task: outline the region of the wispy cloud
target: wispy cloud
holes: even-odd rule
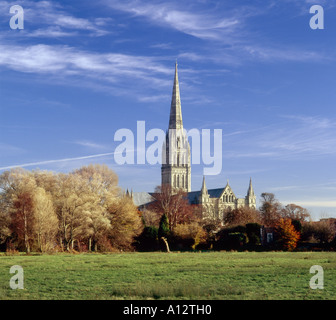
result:
[[[255,129],[243,130],[237,130],[237,138],[234,134],[225,136],[228,138],[224,140],[226,152],[223,156],[226,158],[266,158],[287,159],[313,157],[332,155],[336,155],[336,120],[320,117],[306,116],[289,115],[280,117],[287,120],[276,123],[271,126],[267,126]],[[252,150],[250,141],[254,141]]]
[[[105,18],[86,19],[74,16],[67,12],[59,3],[52,1],[39,1],[19,0],[14,3],[20,5],[24,8],[25,20],[29,25],[29,30],[23,30],[22,35],[30,37],[42,37],[47,38],[62,37],[66,37],[78,35],[77,31],[83,31],[90,35],[99,36],[105,35],[109,33],[104,27],[107,22],[110,21]],[[14,4],[8,1],[0,1],[0,8],[2,8],[0,15],[9,15],[9,8]]]
[[[313,156],[336,154],[336,124],[329,119],[317,117],[290,116],[290,119],[295,120],[288,123],[282,123],[280,127],[273,130],[259,139],[259,145],[263,148],[270,148],[275,150],[277,149],[284,155],[298,155],[309,154]]]
[[[79,50],[73,47],[52,45],[44,45],[43,44],[26,46],[16,45],[0,45],[0,66],[9,69],[21,72],[40,74],[49,74],[57,78],[68,79],[80,76],[80,80],[89,79],[101,81],[103,86],[107,83],[112,83],[116,88],[123,87],[129,92],[129,81],[132,80],[134,89],[137,80],[139,85],[145,81],[147,85],[153,88],[170,85],[170,78],[166,75],[172,75],[173,68],[168,68],[156,57],[130,55],[115,53],[98,53]],[[114,93],[118,93],[117,89]]]
[[[177,5],[171,2],[162,2],[150,3],[142,1],[105,1],[106,5],[114,9],[120,10],[131,14],[137,17],[142,17],[156,24],[174,29],[186,34],[202,39],[211,39],[209,40],[222,39],[224,35],[232,34],[233,30],[240,24],[238,17],[230,16],[224,17],[202,12],[203,13],[192,12],[185,9],[180,9],[181,5]]]

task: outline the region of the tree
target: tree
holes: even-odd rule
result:
[[[194,221],[190,223],[180,224],[175,227],[173,234],[177,241],[181,241],[183,243],[188,247],[194,250],[201,244],[205,244],[205,243],[207,239],[207,233],[199,223],[195,221]]]
[[[245,225],[248,223],[261,223],[261,216],[260,212],[254,209],[246,207],[242,207],[235,209],[231,210],[227,210],[224,214],[224,219],[223,217],[224,224],[228,226]]]
[[[36,188],[36,183],[30,172],[19,168],[4,172],[0,177],[0,188],[2,189],[1,202],[1,209],[10,216],[10,224],[9,226],[12,234],[16,235],[18,240],[23,243],[26,252],[30,253],[34,235],[34,214],[33,216],[34,204],[33,196]]]
[[[127,250],[131,248],[135,238],[140,235],[143,230],[143,225],[137,209],[133,202],[130,198],[125,196],[125,197],[114,199],[110,199],[110,203],[108,204],[107,209],[108,218],[110,221],[110,226],[108,230],[108,238],[113,248]]]
[[[116,199],[121,196],[121,191],[118,185],[118,177],[116,173],[105,165],[95,164],[96,165],[91,164],[74,171],[73,174],[80,177],[87,188],[87,192],[92,195],[86,211],[86,221],[81,230],[82,231],[81,238],[88,240],[88,250],[91,251],[93,246],[94,251],[97,251],[99,243],[105,239],[111,226],[108,211],[107,213],[107,208],[111,203],[111,199]]]
[[[158,232],[158,236],[159,238],[164,237],[168,237],[170,232],[169,223],[169,222],[168,218],[166,214],[163,214],[160,220]]]
[[[55,242],[58,229],[58,221],[56,213],[53,205],[52,198],[42,187],[38,187],[34,193],[33,199],[34,205],[34,211],[33,209],[35,223],[34,228],[34,233],[36,234],[38,247],[41,252],[47,251],[51,249],[55,246]]]
[[[83,235],[84,231],[87,226],[90,209],[96,203],[97,199],[89,189],[85,181],[81,176],[73,174],[60,174],[58,181],[58,189],[55,204],[57,214],[59,222],[59,228],[60,244],[62,248],[68,250],[73,249],[74,241],[79,239]]]
[[[12,231],[16,233],[19,239],[24,241],[24,245],[26,253],[30,253],[31,249],[31,242],[33,238],[34,223],[33,206],[33,199],[32,194],[27,191],[25,191],[16,195],[13,201],[12,217],[11,222],[11,226]]]
[[[0,244],[1,244],[5,243],[10,236],[11,235],[10,226],[10,216],[5,212],[1,211],[1,208],[0,211]]]
[[[274,227],[277,222],[281,217],[281,205],[275,197],[273,193],[262,193],[261,196],[261,206],[259,209],[261,214],[262,222],[265,226],[270,227]]]
[[[144,225],[147,226],[155,226],[157,229],[159,226],[160,218],[161,218],[160,214],[157,212],[145,208],[145,209],[141,211],[141,213]]]
[[[73,174],[81,176],[85,180],[91,191],[97,193],[101,197],[101,201],[106,201],[108,196],[116,196],[121,194],[118,185],[118,178],[117,174],[106,165],[95,164],[91,164],[83,167],[74,171]]]
[[[277,222],[275,226],[275,230],[277,238],[277,241],[281,248],[288,251],[292,251],[295,249],[300,238],[300,234],[295,229],[291,221],[291,219],[286,219],[280,218],[278,222]]]
[[[179,189],[177,190],[173,189],[170,185],[164,185],[156,187],[155,192],[153,195],[154,200],[152,204],[150,205],[149,210],[152,210],[158,213],[166,215],[168,219],[169,225],[169,229],[172,230],[180,223],[188,222],[192,219],[193,207],[189,204],[186,193]]]
[[[301,223],[307,221],[311,221],[311,217],[307,209],[304,208],[300,206],[293,204],[288,204],[282,209],[281,213],[282,217],[286,219],[287,218],[300,221]]]
[[[168,243],[167,238],[169,237],[170,233],[169,222],[168,218],[166,214],[163,214],[162,216],[159,224],[158,235],[159,240],[162,240],[166,246],[167,252],[170,252]]]
[[[332,241],[335,235],[335,231],[333,223],[332,225],[328,220],[319,220],[321,221],[316,221],[304,222],[302,226],[302,240],[305,241],[315,243],[313,242],[318,242],[322,244],[327,244]]]
[[[136,238],[137,242],[136,244],[137,250],[144,251],[154,251],[158,249],[158,230],[159,229],[154,226],[145,226],[142,233]]]

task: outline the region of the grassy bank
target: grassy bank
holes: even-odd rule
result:
[[[332,252],[309,252],[301,253],[267,252],[260,253],[250,252],[170,253],[152,253],[92,254],[78,254],[0,256],[0,299],[141,299],[328,299],[336,299],[336,254]],[[324,290],[312,290],[309,286],[309,282],[312,276],[309,272],[311,265],[321,265],[324,270]],[[24,273],[24,290],[12,290],[9,286],[9,280],[13,275],[8,272],[12,265],[19,265],[23,267]]]

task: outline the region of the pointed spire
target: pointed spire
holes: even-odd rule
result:
[[[255,196],[252,184],[252,180],[250,177],[250,181],[248,190],[247,195],[250,196]]]
[[[205,176],[203,176],[203,180],[202,185],[201,194],[207,194],[208,193],[205,181]]]
[[[176,60],[175,69],[175,73],[173,89],[171,104],[170,116],[169,125],[169,129],[183,129],[182,115],[181,106],[180,93],[178,77],[177,61]]]

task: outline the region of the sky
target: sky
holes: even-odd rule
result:
[[[336,216],[336,89],[336,0],[240,0],[146,1],[142,0],[0,1],[0,172],[19,166],[31,170],[35,169],[68,172],[91,163],[105,163],[118,174],[120,187],[138,192],[151,191],[161,182],[160,165],[138,164],[118,165],[115,160],[115,150],[120,143],[113,138],[118,129],[126,128],[136,133],[137,121],[145,121],[146,131],[157,128],[167,130],[175,67],[178,62],[183,121],[185,129],[222,129],[222,169],[220,174],[205,176],[208,189],[224,187],[228,180],[237,197],[245,197],[251,177],[258,201],[262,192],[272,192],[283,205],[295,203],[308,209],[314,219]],[[313,30],[310,26],[310,7],[319,4],[324,10],[324,29]],[[24,13],[24,29],[11,29],[9,22],[12,16],[9,9],[13,4],[22,6]],[[192,165],[192,191],[201,189],[204,164]]]

